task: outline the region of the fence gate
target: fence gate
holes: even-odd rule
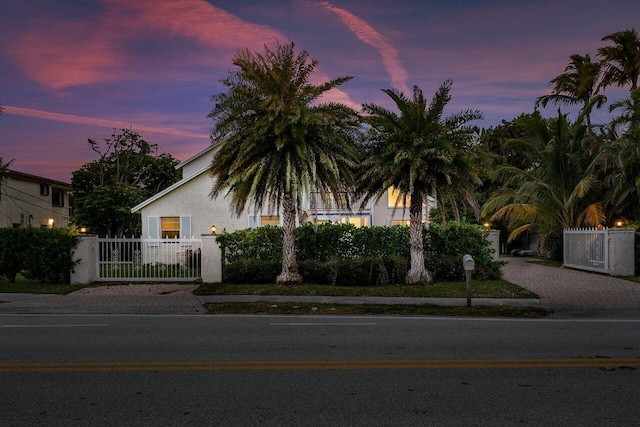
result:
[[[162,239],[140,238],[98,238],[96,246],[96,281],[193,281],[201,276],[201,255],[202,239]]]
[[[563,229],[563,263],[568,267],[599,272],[608,273],[608,229]]]

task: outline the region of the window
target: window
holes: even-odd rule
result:
[[[165,238],[175,238],[180,237],[180,217],[160,217],[161,230],[160,237]]]
[[[148,234],[150,238],[191,238],[191,216],[176,216],[168,217],[148,216]]]
[[[52,193],[52,206],[55,207],[64,207],[64,194],[63,190],[53,189],[51,195]]]
[[[49,186],[46,184],[40,184],[40,195],[43,196],[47,196],[50,194],[49,191]]]
[[[388,207],[392,208],[395,207],[408,207],[410,204],[410,197],[406,195],[406,203],[403,203],[403,198],[399,190],[392,187],[388,191]]]
[[[279,216],[267,215],[262,215],[260,218],[260,222],[262,226],[272,225],[276,226],[280,224],[280,220]]]
[[[392,225],[409,226],[410,224],[410,220],[399,219],[395,219],[392,221]]]

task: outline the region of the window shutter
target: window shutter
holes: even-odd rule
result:
[[[192,237],[191,230],[191,216],[181,216],[180,219],[180,234],[181,238],[185,238],[188,239]]]
[[[160,224],[159,217],[157,216],[149,216],[148,219],[148,234],[149,238],[159,238],[160,234]]]

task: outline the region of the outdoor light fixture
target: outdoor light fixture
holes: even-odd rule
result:
[[[489,229],[491,224],[488,222],[484,222],[483,225],[483,227],[488,229],[488,227]]]
[[[217,229],[215,225],[211,225],[210,230],[211,230],[211,234],[214,235],[216,234],[216,231]]]
[[[53,227],[54,225],[54,220],[53,218],[49,218],[47,222],[47,223],[49,227]]]
[[[87,228],[85,227],[80,227],[79,231],[82,235],[83,234],[87,233]]]
[[[622,227],[624,225],[624,221],[622,220],[616,220],[614,224],[616,228],[617,227]]]

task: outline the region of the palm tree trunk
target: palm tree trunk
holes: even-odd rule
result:
[[[430,274],[425,268],[424,261],[423,240],[422,231],[423,227],[422,222],[422,195],[418,193],[411,195],[410,214],[410,269],[407,275],[406,284],[417,284],[425,281],[430,283],[432,279]]]
[[[283,242],[282,269],[281,273],[276,279],[276,283],[280,285],[297,285],[302,283],[302,277],[298,272],[298,268],[295,257],[295,231],[296,209],[292,198],[290,194],[286,194],[283,199]]]

